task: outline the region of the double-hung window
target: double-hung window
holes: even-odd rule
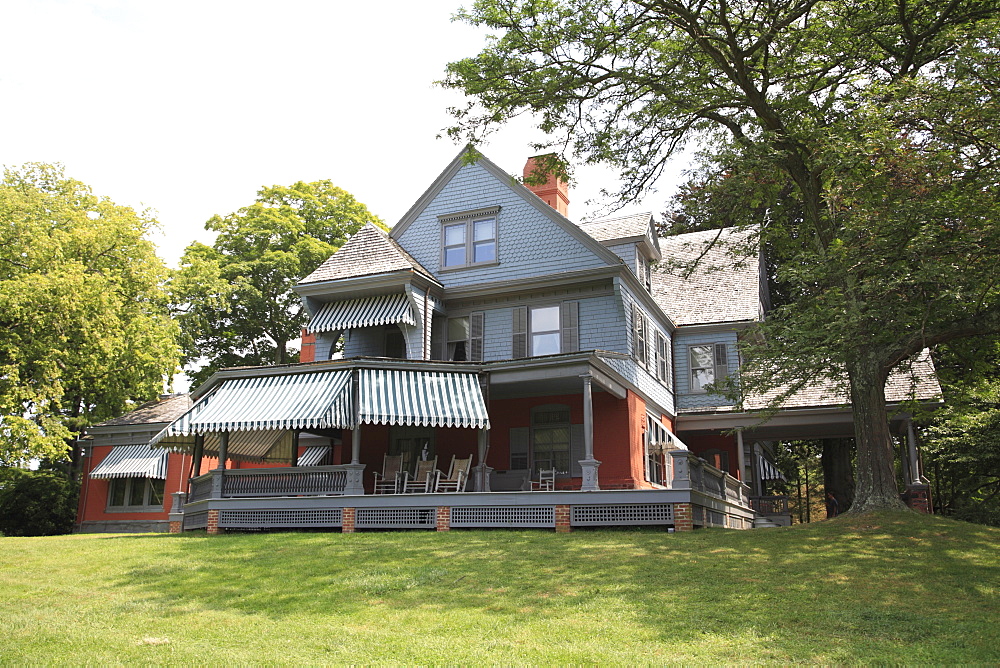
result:
[[[452,361],[483,361],[484,321],[484,312],[472,312],[468,317],[448,318],[447,323],[447,344],[446,359]]]
[[[494,264],[498,261],[497,208],[469,213],[442,217],[442,242],[441,267],[448,269]]]
[[[656,336],[656,370],[657,378],[670,388],[671,382],[671,353],[669,339],[661,333],[657,331]]]
[[[728,352],[726,343],[718,343],[713,345],[698,345],[689,347],[690,381],[690,391],[697,393],[707,392],[706,386],[716,381],[725,378],[728,373]]]
[[[109,481],[108,510],[113,511],[136,511],[149,512],[162,510],[164,499],[164,479],[133,477],[131,478],[113,478]]]
[[[575,352],[579,349],[579,302],[572,300],[550,305],[513,307],[512,340],[512,358],[518,358]]]
[[[632,346],[634,359],[640,364],[645,367],[648,363],[648,337],[649,327],[647,317],[637,305],[633,304],[632,312],[633,320],[632,324],[633,332],[633,337]]]
[[[537,356],[555,354],[560,353],[560,310],[559,306],[530,307],[531,356]]]

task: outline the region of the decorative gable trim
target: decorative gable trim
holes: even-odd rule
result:
[[[442,223],[446,223],[480,217],[495,216],[500,212],[501,206],[494,206],[474,210],[438,216],[438,220]]]

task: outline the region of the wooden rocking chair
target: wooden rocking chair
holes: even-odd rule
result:
[[[530,487],[531,491],[554,491],[555,480],[557,473],[556,468],[546,469],[538,471],[539,481],[530,481]]]
[[[434,487],[434,491],[438,493],[443,492],[464,492],[466,486],[473,457],[471,455],[467,458],[463,459],[457,459],[453,456],[451,462],[449,472],[446,477],[441,471],[436,471],[436,478]]]
[[[430,459],[418,461],[415,473],[411,475],[408,471],[404,473],[402,489],[403,493],[409,493],[430,492],[434,481],[437,462],[437,456]]]
[[[377,471],[374,472],[375,479],[374,494],[391,494],[400,492],[403,455],[387,455],[384,456],[383,470],[381,473]]]

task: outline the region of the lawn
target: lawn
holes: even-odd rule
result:
[[[585,531],[562,534],[536,530],[427,532],[138,535],[81,535],[46,538],[0,538],[0,664],[102,663],[231,664],[295,663],[532,664],[789,663],[1000,663],[1000,530],[908,513],[894,513],[747,532],[711,530],[669,534],[661,530]]]

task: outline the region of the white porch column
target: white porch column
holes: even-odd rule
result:
[[[474,469],[474,479],[476,482],[476,491],[483,492],[490,492],[490,474],[492,470],[486,463],[486,459],[488,451],[488,430],[481,428],[477,430],[477,465]]]
[[[601,463],[594,458],[593,439],[593,415],[592,392],[592,378],[588,373],[581,376],[583,383],[584,434],[584,442],[585,454],[584,459],[579,462],[582,469],[582,482],[581,491],[599,491],[598,474],[598,468]]]
[[[360,452],[361,442],[360,431],[361,427],[360,410],[359,370],[355,368],[352,372],[352,394],[354,410],[354,425],[352,429],[352,449],[351,462],[347,467],[347,472],[344,493],[346,495],[364,495],[363,479],[364,465],[360,463]]]
[[[747,460],[745,444],[743,437],[742,429],[738,429],[736,433],[738,450],[740,478],[742,483],[746,484],[748,478],[747,473],[748,473],[746,461]]]

